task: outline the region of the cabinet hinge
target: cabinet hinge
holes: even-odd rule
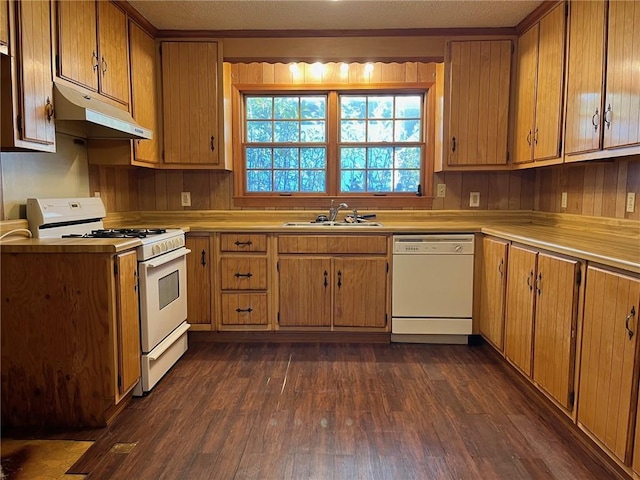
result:
[[[575,394],[573,390],[569,395],[569,407],[572,408],[573,408],[575,399]]]
[[[582,271],[580,270],[577,271],[576,279],[576,283],[579,287],[581,285],[582,275]]]

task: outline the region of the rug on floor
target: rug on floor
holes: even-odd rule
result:
[[[44,440],[36,440],[6,439],[2,438],[0,442],[1,466],[0,479],[9,480],[79,480],[86,477],[82,475],[65,475],[69,469],[89,448],[94,443],[90,441]]]

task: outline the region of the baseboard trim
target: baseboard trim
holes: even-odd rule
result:
[[[228,343],[245,343],[258,342],[281,343],[390,343],[390,332],[347,332],[341,331],[327,332],[225,332],[189,331],[189,342]]]

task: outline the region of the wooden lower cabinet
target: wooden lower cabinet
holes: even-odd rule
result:
[[[505,357],[526,375],[531,377],[532,373],[534,308],[535,298],[534,283],[536,275],[537,262],[537,252],[512,244],[509,250],[509,261],[507,273],[506,303],[505,312]]]
[[[140,378],[140,336],[138,311],[137,256],[135,250],[116,255],[101,253],[37,253],[19,254],[3,253],[0,264],[2,301],[1,343],[1,403],[3,427],[104,427],[121,410],[121,404]]]
[[[533,380],[564,408],[568,411],[572,410],[574,399],[574,378],[577,317],[578,309],[578,277],[581,265],[577,260],[559,257],[551,254],[540,252],[538,256],[536,282],[535,280],[536,300],[534,328]]]
[[[200,235],[186,234],[185,246],[192,251],[187,257],[187,319],[192,331],[213,330],[212,311],[212,267],[213,261],[212,250],[212,240],[209,234]]]
[[[638,352],[640,293],[640,279],[590,265],[587,274],[582,340],[580,382],[577,410],[579,425],[588,431],[622,462],[628,465],[633,461],[634,470],[638,473],[640,466],[640,432],[636,423],[635,452],[632,452],[633,428],[636,418],[638,387]]]
[[[508,242],[488,237],[484,237],[482,242],[483,262],[481,285],[481,303],[479,327],[480,333],[499,350],[503,351],[504,317],[504,307],[505,297]]]
[[[388,301],[389,283],[386,237],[379,237],[283,236],[279,238],[278,281],[279,301],[278,324],[279,328],[317,328],[321,330],[342,329],[385,331],[388,327]],[[306,254],[295,254],[294,251],[304,251]]]
[[[267,293],[242,293],[238,294],[232,293],[223,293],[221,297],[221,303],[222,309],[221,322],[221,326],[256,325],[268,326]]]

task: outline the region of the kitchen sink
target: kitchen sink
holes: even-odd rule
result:
[[[384,224],[377,222],[372,222],[368,221],[355,223],[342,222],[330,221],[319,222],[309,221],[302,221],[298,222],[286,222],[281,226],[288,227],[310,227],[314,228],[329,227],[356,227],[360,228],[367,227],[382,227]]]

